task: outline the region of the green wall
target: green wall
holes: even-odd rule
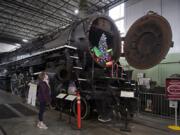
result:
[[[141,72],[146,74],[145,75],[145,76],[150,78],[154,81],[156,81],[158,86],[165,86],[165,79],[171,75],[174,74],[180,74],[180,53],[171,53],[166,56],[166,58],[162,61],[161,62],[161,63],[156,66],[153,67],[153,68],[146,70],[140,70],[134,69],[128,65],[128,64],[124,58],[122,58],[121,57],[120,62],[124,67],[126,69],[131,69],[135,70],[133,72],[133,79],[137,80],[137,73]]]

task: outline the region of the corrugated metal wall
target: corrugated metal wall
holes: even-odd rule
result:
[[[150,77],[152,80],[157,82],[157,85],[161,86],[165,86],[165,79],[171,75],[174,74],[180,74],[180,53],[171,53],[167,55],[166,59],[161,62],[160,64],[150,69],[146,70],[134,70],[133,75],[133,79],[137,79],[136,78],[137,73],[141,72],[145,73],[146,77]]]

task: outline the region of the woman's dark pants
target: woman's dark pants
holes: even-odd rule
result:
[[[40,102],[39,115],[39,121],[43,121],[43,115],[45,111],[45,109],[46,103],[44,102]]]

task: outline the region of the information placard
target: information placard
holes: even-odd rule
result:
[[[61,93],[60,94],[55,97],[61,99],[62,99],[68,94]]]
[[[180,78],[167,78],[166,81],[166,95],[169,100],[177,100],[175,101],[180,100]]]
[[[134,98],[134,92],[128,91],[121,91],[120,97],[133,98]]]
[[[64,99],[71,101],[75,100],[77,97],[78,96],[73,95],[69,95]]]
[[[178,101],[169,101],[169,107],[172,108],[177,108],[178,106]]]

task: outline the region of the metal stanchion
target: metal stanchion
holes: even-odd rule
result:
[[[126,108],[125,121],[124,127],[121,127],[120,130],[123,131],[127,132],[131,132],[131,130],[128,126],[128,109]]]
[[[175,125],[169,125],[168,128],[176,131],[180,131],[180,126],[178,126],[177,117],[178,105],[178,101],[170,101],[170,107],[175,109]]]
[[[71,124],[71,121],[72,117],[71,119],[72,115],[71,117],[72,113],[72,107],[73,103],[72,101],[69,109],[69,119],[68,123]]]
[[[62,120],[62,113],[63,109],[62,104],[63,100],[61,98],[60,101],[60,113],[59,117],[60,115],[60,120]]]
[[[67,94],[61,93],[55,97],[60,100],[60,120],[62,120],[62,116],[63,106],[63,102],[64,98],[68,95]]]

